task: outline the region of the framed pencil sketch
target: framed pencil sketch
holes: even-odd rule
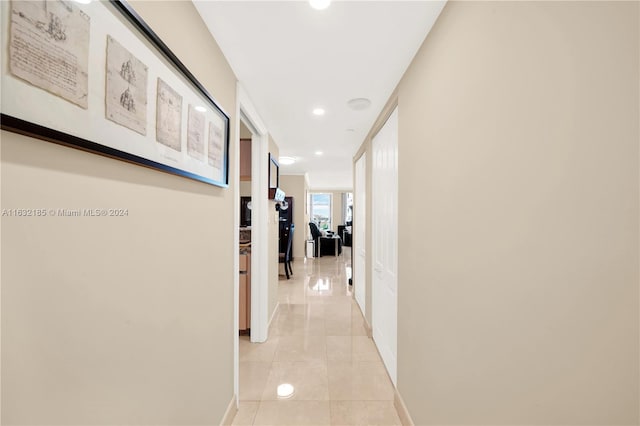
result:
[[[7,40],[3,54],[1,79],[2,95],[0,124],[2,129],[111,157],[222,187],[229,187],[229,117],[202,85],[126,2],[122,0],[99,1],[83,4],[67,0],[11,0],[0,2],[1,39]]]

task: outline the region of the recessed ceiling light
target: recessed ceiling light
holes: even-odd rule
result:
[[[317,156],[322,156],[323,154],[323,152],[321,151],[316,151],[314,154]]]
[[[329,7],[331,0],[309,0],[310,6],[315,9],[318,10],[323,10]]]
[[[313,113],[313,114],[317,116],[321,116],[325,115],[325,110],[322,108],[316,108],[312,111]]]
[[[364,110],[370,107],[371,106],[371,102],[369,99],[365,98],[355,98],[348,101],[347,104],[350,108],[357,111]]]
[[[279,163],[282,165],[290,165],[295,163],[296,159],[292,157],[288,157],[284,156],[285,157],[279,157]]]
[[[87,4],[91,3],[92,0],[73,0],[77,3],[83,4]]]
[[[200,112],[205,112],[208,110],[205,107],[201,106],[196,106],[195,109],[196,110]]]
[[[284,384],[280,384],[277,388],[277,396],[280,398],[288,398],[292,396],[294,392],[294,386],[290,384],[286,383],[282,383]]]

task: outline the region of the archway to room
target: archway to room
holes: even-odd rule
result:
[[[238,157],[239,155],[239,184],[240,208],[239,245],[239,280],[238,329],[240,334],[250,336],[251,332],[251,262],[252,225],[251,216],[253,205],[251,201],[252,197],[252,141],[254,134],[247,123],[241,117],[240,124]]]
[[[268,203],[267,161],[260,161],[268,157],[268,132],[243,88],[238,83],[237,94],[237,108],[238,125],[236,129],[235,147],[236,157],[233,181],[236,188],[235,195],[235,250],[237,254],[235,263],[234,296],[234,389],[237,399],[239,395],[239,344],[241,305],[241,295],[244,299],[244,319],[243,328],[249,332],[251,342],[263,342],[267,339],[268,317]],[[241,197],[251,197],[250,220],[250,232],[247,228],[247,212],[241,213]],[[249,166],[246,161],[241,167],[240,153],[244,149],[250,149]],[[245,198],[245,210],[249,201]],[[240,179],[241,168],[244,178]],[[241,142],[243,138],[251,141]],[[242,292],[241,284],[245,285]]]

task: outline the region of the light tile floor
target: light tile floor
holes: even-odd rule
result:
[[[373,342],[367,335],[364,320],[349,287],[347,274],[350,270],[350,249],[346,248],[341,257],[324,257],[306,261],[299,259],[293,263],[294,274],[289,281],[282,276],[279,282],[279,308],[272,323],[267,343],[251,344],[248,337],[240,338],[240,406],[233,425],[401,425],[393,403],[394,390]],[[295,390],[288,398],[278,397],[277,390],[280,384],[291,384]]]

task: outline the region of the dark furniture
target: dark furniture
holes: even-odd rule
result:
[[[344,246],[351,247],[352,245],[352,232],[347,229],[347,225],[339,225],[338,228],[338,235],[342,238],[342,242]]]
[[[288,241],[287,242],[288,229],[293,222],[294,200],[292,196],[288,196],[284,198],[288,205],[287,210],[279,209],[279,252],[282,253],[286,252]],[[293,248],[291,248],[292,254],[293,252]]]
[[[250,196],[242,196],[240,203],[240,226],[242,227],[251,226],[251,210],[248,204],[252,201]]]
[[[294,231],[295,227],[293,223],[288,227],[287,232],[286,238],[287,242],[286,249],[284,252],[279,253],[279,263],[284,263],[285,274],[287,279],[293,274],[291,266],[291,251]]]
[[[314,256],[319,257],[325,255],[336,256],[341,254],[342,250],[342,242],[339,238],[337,242],[337,247],[338,253],[335,252],[336,248],[336,243],[332,237],[324,237],[321,233],[316,224],[310,221],[309,225],[312,237],[315,242],[315,251]]]

